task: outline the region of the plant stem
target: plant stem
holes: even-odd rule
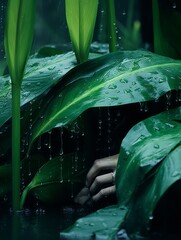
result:
[[[108,23],[107,21],[108,27],[109,44],[109,51],[112,52],[116,51],[117,50],[116,46],[117,44],[116,27],[116,23],[115,8],[115,4],[114,0],[106,0],[106,8]]]
[[[18,85],[14,84],[12,84],[12,198],[13,210],[17,210],[20,209],[20,88]]]
[[[157,53],[161,53],[161,41],[160,43],[161,35],[160,24],[159,13],[159,9],[158,0],[152,0],[153,17],[153,25],[154,41],[154,52]]]

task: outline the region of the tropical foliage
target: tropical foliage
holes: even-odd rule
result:
[[[99,115],[102,109],[110,111],[118,109],[118,114],[125,107],[139,108],[139,112],[145,112],[145,116],[141,117],[142,121],[133,126],[123,140],[120,147],[119,160],[116,173],[116,185],[118,205],[108,207],[77,221],[75,225],[61,233],[61,237],[68,239],[92,239],[92,237],[109,239],[113,239],[119,229],[124,228],[131,234],[138,232],[145,233],[150,225],[154,212],[160,201],[167,193],[171,187],[180,192],[179,186],[181,177],[180,147],[181,137],[181,111],[180,107],[181,95],[181,60],[176,60],[162,55],[171,55],[167,48],[161,49],[161,38],[155,37],[155,52],[164,51],[160,55],[142,49],[134,51],[119,51],[106,54],[94,53],[89,54],[97,13],[98,1],[74,1],[66,0],[66,16],[74,51],[62,54],[54,48],[44,49],[28,58],[33,34],[33,22],[35,11],[35,1],[10,1],[7,14],[7,20],[5,43],[9,74],[0,77],[0,107],[1,111],[0,122],[0,197],[11,195],[13,181],[13,189],[17,188],[17,182],[19,181],[21,192],[21,201],[14,200],[13,207],[17,209],[20,201],[21,209],[28,204],[28,197],[34,195],[38,200],[49,204],[56,203],[63,204],[73,198],[82,186],[87,172],[91,165],[92,151],[91,147],[92,135],[91,121],[94,117],[92,109]],[[11,129],[16,127],[11,125],[12,109],[15,101],[11,93],[11,85],[18,87],[19,93],[19,108],[21,104],[21,124],[18,135],[21,140],[21,152],[17,153],[16,136],[11,144]],[[115,24],[114,5],[107,1],[107,11],[109,18],[110,50],[114,52],[116,38],[113,26]],[[152,0],[155,13],[154,22],[159,21],[158,6],[158,1]],[[21,14],[11,14],[15,2],[17,2]],[[24,28],[24,15],[28,15],[28,29]],[[13,148],[12,156],[16,155],[15,166],[10,156]],[[149,111],[147,104],[152,108],[150,114],[146,115]],[[26,14],[27,9],[31,9],[31,15]],[[100,129],[103,119],[98,119]],[[157,24],[154,32],[160,31]],[[17,191],[13,198],[19,198]],[[84,20],[90,15],[89,22]],[[12,23],[14,15],[16,25]],[[14,43],[14,33],[17,37]],[[152,116],[144,120],[146,116]],[[138,220],[134,221],[136,215]],[[77,14],[72,14],[73,10]]]

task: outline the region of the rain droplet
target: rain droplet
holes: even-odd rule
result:
[[[112,84],[107,87],[110,89],[116,89],[117,87],[117,85],[113,84]]]
[[[120,82],[123,83],[128,83],[128,80],[124,79],[121,79]]]
[[[94,223],[90,223],[89,226],[94,226],[95,224]]]
[[[159,83],[163,83],[164,81],[164,79],[160,78],[159,81]]]
[[[157,144],[155,144],[154,147],[155,149],[159,149],[159,145]]]

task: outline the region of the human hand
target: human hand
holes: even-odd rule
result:
[[[79,193],[75,198],[74,201],[82,205],[89,201],[97,202],[103,198],[115,194],[114,174],[117,165],[118,159],[118,154],[112,156],[96,160],[95,161],[93,165],[89,171],[87,175],[85,186]]]

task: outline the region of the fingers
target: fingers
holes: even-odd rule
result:
[[[82,205],[86,203],[90,198],[90,192],[88,188],[86,187],[85,187],[78,193],[79,194],[75,197],[74,202]]]
[[[90,187],[90,191],[91,195],[94,195],[98,190],[99,189],[103,186],[108,185],[108,184],[111,185],[113,184],[113,178],[112,173],[108,173],[108,174],[101,175],[96,177],[91,186]]]
[[[86,203],[87,204],[90,202],[97,202],[103,198],[115,194],[115,189],[113,173],[115,170],[117,165],[118,159],[118,155],[115,155],[101,159],[96,160],[93,165],[89,171],[87,175],[86,182],[86,187],[84,187],[74,199],[75,203],[78,203],[82,205]],[[109,172],[109,173],[102,172],[106,170],[110,171]]]
[[[111,170],[111,172],[114,171],[117,165],[118,157],[118,155],[115,155],[101,159],[95,160],[94,164],[93,165],[89,171],[87,175],[86,184],[87,187],[91,187],[90,186],[95,178],[97,177],[95,176],[98,176],[101,171],[106,170]]]
[[[102,189],[97,193],[91,197],[88,187],[87,189],[86,187],[81,190],[79,194],[75,197],[74,202],[79,204],[83,205],[88,202],[97,202],[104,198],[106,198],[114,194],[115,194],[116,190],[115,185],[105,188]]]
[[[108,187],[100,190],[96,195],[92,196],[92,200],[95,202],[97,202],[103,198],[107,197],[111,195],[115,194],[116,190],[115,185],[114,186]]]

